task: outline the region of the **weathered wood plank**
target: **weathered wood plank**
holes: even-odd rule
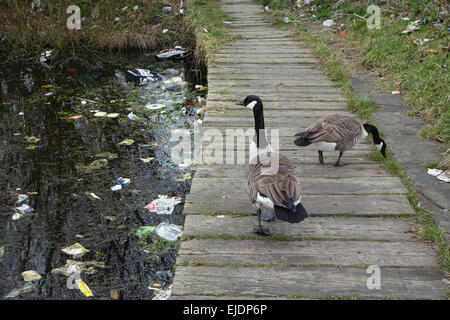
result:
[[[173,290],[173,296],[192,295],[212,295],[216,294],[235,295],[263,296],[267,297],[276,296],[288,296],[297,295],[309,297],[350,296],[388,298],[441,299],[445,298],[446,287],[442,282],[442,277],[438,270],[411,268],[381,268],[381,284],[380,289],[368,289],[367,282],[369,275],[364,268],[277,268],[209,267],[205,266],[191,267],[178,266],[175,275]]]
[[[408,241],[401,242],[355,241],[306,240],[300,241],[232,240],[212,239],[205,240],[195,239],[182,242],[178,255],[177,261],[178,265],[192,261],[209,264],[229,264],[240,265],[244,264],[255,265],[261,264],[274,265],[296,265],[300,266],[307,265],[348,266],[375,265],[382,267],[433,267],[439,264],[439,260],[433,249],[421,243]]]
[[[301,178],[302,195],[354,195],[377,194],[397,194],[406,193],[407,189],[402,183],[400,179],[396,177],[373,177],[369,179],[365,177],[353,178],[332,179],[322,178]],[[234,196],[241,196],[239,198],[247,198],[246,182],[245,178],[238,179],[234,178],[195,178],[192,183],[191,190],[191,194],[199,194],[206,195],[213,199],[218,196],[223,195]]]
[[[317,177],[338,178],[345,178],[360,177],[363,171],[364,176],[368,178],[373,177],[388,177],[392,175],[381,166],[381,165],[373,163],[368,164],[354,164],[340,167],[338,171],[334,166],[326,165],[300,165],[296,166],[295,171],[299,178],[305,178],[307,177],[312,178]],[[196,168],[195,177],[200,178],[216,177],[217,178],[221,177],[226,178],[239,178],[246,175],[247,167],[246,165],[212,165],[210,166],[203,166]]]
[[[346,102],[332,102],[310,101],[290,101],[282,100],[280,101],[264,101],[264,110],[276,109],[287,110],[330,110],[330,112],[334,112],[334,110],[346,110]],[[242,109],[231,102],[221,101],[215,101],[208,98],[207,107],[208,109],[217,108],[233,108],[238,110]]]
[[[277,221],[266,223],[270,228],[273,234],[296,238],[350,239],[383,240],[395,241],[396,240],[412,240],[416,229],[414,225],[403,220],[388,218],[362,218],[358,217],[350,218],[328,217],[311,217],[298,224],[293,224]],[[253,229],[257,224],[257,218],[253,216],[214,216],[189,214],[185,219],[183,237],[192,237],[199,236],[203,234],[219,234],[255,236]]]
[[[415,215],[414,211],[411,207],[405,195],[302,195],[302,203],[310,216],[325,215],[340,215],[363,216],[386,215]],[[191,193],[186,196],[186,202],[184,208],[184,214],[197,213],[201,213],[213,211],[218,211],[224,213],[231,213],[235,212],[242,213],[255,214],[255,210],[251,205],[248,199],[247,193],[233,194],[222,192],[214,196],[197,193]]]
[[[329,110],[282,110],[267,109],[269,110],[264,109],[264,117],[268,119],[273,118],[281,118],[279,117],[288,118],[312,118],[311,123],[316,120],[312,119],[318,119],[322,118],[331,114],[336,114],[350,116],[354,116],[351,112],[342,110],[331,111]],[[240,118],[247,117],[252,117],[252,113],[247,109],[241,108],[243,109],[223,110],[208,110],[207,114],[206,114],[204,119],[208,118],[225,117],[229,118],[236,117]]]

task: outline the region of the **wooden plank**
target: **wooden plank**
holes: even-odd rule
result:
[[[367,164],[353,164],[337,168],[329,165],[300,165],[296,166],[295,171],[299,178],[307,177],[312,178],[317,177],[338,178],[343,178],[360,177],[363,171],[364,176],[368,178],[373,177],[387,177],[392,176],[389,172],[384,169],[381,165],[373,163]],[[239,178],[246,175],[247,167],[246,165],[212,165],[210,166],[203,166],[195,169],[195,177],[198,178],[218,177],[227,178]]]
[[[338,94],[342,93],[342,89],[337,87],[327,86],[318,87],[304,86],[293,87],[281,86],[267,86],[259,85],[257,90],[264,92],[264,95],[275,94],[315,94],[317,91],[324,95],[327,94]],[[232,91],[233,94],[245,95],[249,95],[255,93],[255,88],[249,87],[243,87],[239,86],[233,87],[218,88],[213,86],[209,88],[209,94],[217,94],[226,91]]]
[[[195,239],[182,242],[178,255],[177,262],[178,266],[191,261],[209,264],[259,265],[263,264],[272,265],[281,265],[300,266],[311,265],[346,266],[377,265],[381,267],[433,267],[439,264],[439,260],[433,249],[421,243],[408,241],[396,242],[364,241],[352,241],[342,240],[338,241],[324,240],[285,241],[267,240],[251,240]]]
[[[398,177],[373,177],[369,179],[365,177],[356,177],[354,178],[331,179],[323,178],[302,178],[300,181],[303,195],[354,195],[377,194],[396,194],[407,193],[407,189]],[[235,178],[195,178],[192,183],[191,190],[191,194],[196,194],[206,195],[213,199],[215,196],[226,195],[235,198],[246,198],[247,194],[246,178],[237,179]]]
[[[265,297],[298,295],[306,297],[357,296],[364,298],[400,298],[423,299],[445,299],[445,286],[442,282],[442,276],[438,270],[411,268],[381,268],[381,284],[380,289],[369,289],[367,285],[369,275],[365,268],[266,268],[224,267],[220,268],[207,266],[189,267],[178,266],[175,275],[173,289],[173,296],[194,295],[212,295],[216,294],[235,295],[261,296]]]
[[[415,215],[415,212],[404,195],[302,195],[302,203],[310,216],[335,215],[365,216],[384,215]],[[236,212],[241,213],[255,214],[255,210],[251,205],[246,192],[242,192],[238,194],[231,194],[227,192],[222,192],[213,196],[209,194],[195,193],[191,193],[186,196],[186,201],[183,212],[186,214],[210,212],[211,211],[218,211],[224,213],[232,213]]]
[[[272,109],[291,110],[329,110],[333,112],[336,110],[346,110],[346,102],[332,102],[310,101],[290,101],[282,100],[280,101],[264,101],[264,110]],[[222,101],[215,101],[208,98],[207,104],[207,108],[232,108],[242,110],[241,107],[237,106],[232,102]]]
[[[400,219],[384,218],[362,218],[358,217],[350,218],[328,217],[310,217],[298,224],[293,224],[277,221],[266,223],[274,235],[285,236],[292,238],[313,238],[336,239],[347,239],[388,240],[392,241],[399,240],[412,240],[415,234],[416,228],[413,224]],[[257,216],[214,216],[189,214],[185,219],[183,237],[192,237],[199,236],[203,234],[225,234],[237,236],[243,235],[248,236],[255,236],[253,229],[257,224]]]
[[[268,101],[298,101],[328,101],[332,102],[339,101],[346,101],[346,98],[340,94],[314,93],[292,93],[288,95],[284,95],[279,93],[267,93],[261,92],[260,96],[263,102]],[[244,99],[246,94],[242,94],[224,93],[220,94],[216,93],[212,93],[208,95],[211,100],[216,101],[223,101],[236,102]],[[253,92],[253,94],[257,94],[257,92]]]
[[[322,118],[331,114],[336,114],[348,116],[354,116],[351,112],[342,110],[331,111],[329,110],[280,110],[268,109],[264,108],[264,117],[268,119],[273,118],[280,118],[281,116],[284,118],[311,118],[318,119]],[[252,116],[252,112],[247,109],[241,108],[243,109],[225,110],[208,110],[207,114],[206,114],[204,119],[207,118],[224,117],[228,118],[237,117],[239,118]],[[309,120],[312,122],[315,120]]]

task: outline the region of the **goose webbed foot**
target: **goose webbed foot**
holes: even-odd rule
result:
[[[348,163],[341,161],[335,161],[337,162],[332,165],[335,166],[343,166],[348,164]]]
[[[272,236],[272,234],[269,228],[264,228],[261,226],[259,226],[254,228],[254,233],[258,234],[259,235],[268,236]]]
[[[335,163],[332,165],[337,166],[343,166],[347,164],[346,162],[340,161],[341,158],[343,154],[342,150],[339,155],[339,157]]]
[[[267,227],[268,228],[263,228],[261,222],[261,209],[258,209],[257,213],[258,215],[258,227],[255,227],[253,232],[259,235],[267,236],[271,236],[273,234],[269,231],[271,230]]]

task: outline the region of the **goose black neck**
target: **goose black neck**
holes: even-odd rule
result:
[[[268,144],[267,143],[265,135],[265,131],[263,111],[262,106],[258,108],[256,108],[252,111],[254,112],[255,128],[256,142],[257,148],[264,147]]]
[[[380,144],[382,140],[381,140],[378,129],[374,126],[367,123],[363,125],[364,127],[364,128],[368,134],[371,133],[372,135],[374,144]]]

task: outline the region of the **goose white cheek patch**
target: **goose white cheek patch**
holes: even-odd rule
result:
[[[254,109],[252,108],[256,105],[257,101],[253,101],[247,105],[246,106],[247,108],[252,109]]]
[[[382,145],[383,147],[383,142],[379,143],[381,144],[375,144],[376,148],[377,146],[378,151],[381,151]]]

